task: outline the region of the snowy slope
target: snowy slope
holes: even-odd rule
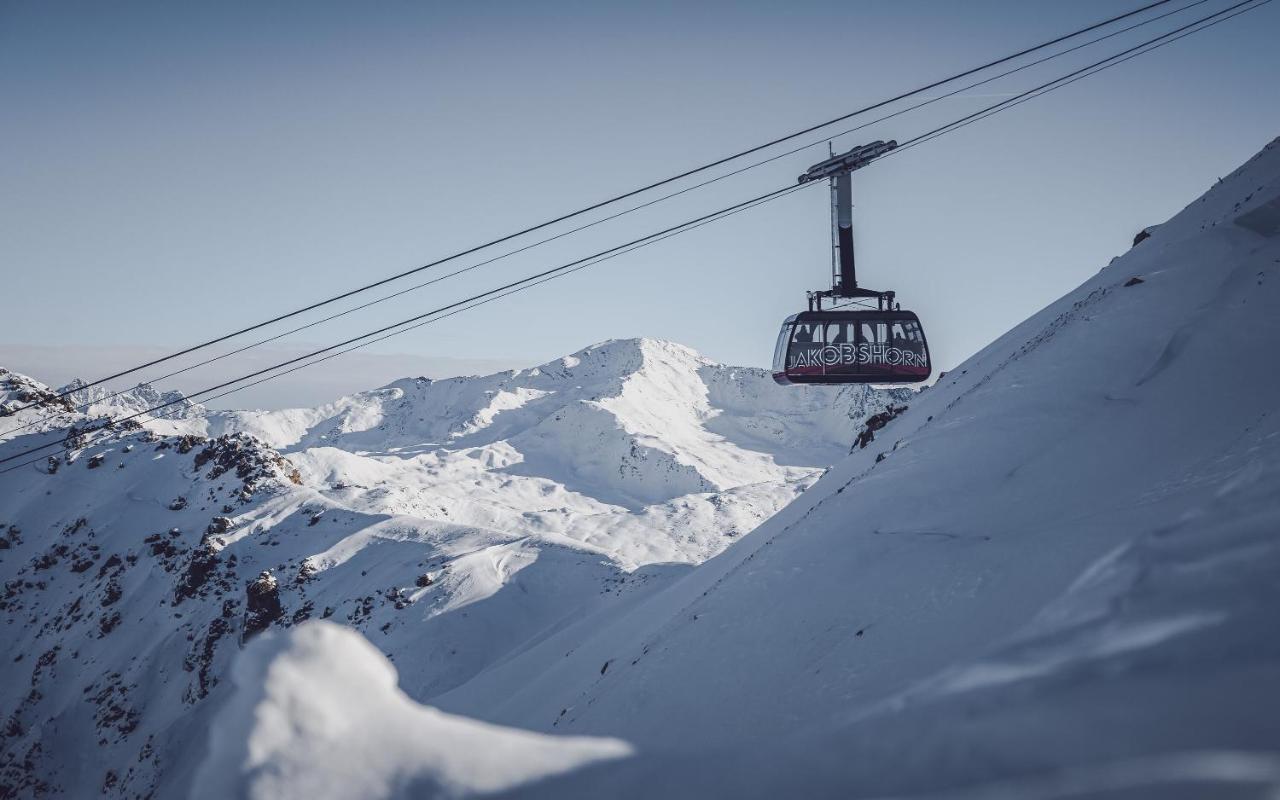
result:
[[[1280,145],[1277,141],[1088,282],[997,340],[919,398],[866,450],[855,451],[779,514],[723,552],[657,592],[569,625],[433,701],[442,710],[530,730],[623,739],[637,754],[514,788],[501,796],[564,797],[1079,797],[1272,797],[1280,788],[1280,641],[1274,636],[1280,586],[1280,380],[1275,373],[1280,334],[1280,225],[1258,224],[1280,196]],[[448,744],[422,742],[418,758],[440,757]],[[412,796],[365,784],[364,796]]]
[[[405,669],[402,685],[416,700],[429,700],[579,619],[634,602],[721,549],[784,506],[848,450],[864,419],[905,394],[856,389],[790,394],[760,370],[723,367],[673,343],[635,340],[606,343],[537,369],[444,381],[406,380],[317,409],[276,412],[212,412],[183,403],[172,420],[144,419],[108,440],[74,436],[98,414],[134,412],[166,398],[147,387],[113,398],[82,388],[71,400],[92,404],[83,414],[64,409],[57,423],[17,431],[36,417],[26,410],[0,418],[0,456],[71,435],[78,447],[65,457],[0,475],[0,618],[15,659],[0,662],[0,724],[6,732],[0,755],[0,796],[174,795],[189,783],[204,754],[209,714],[229,689],[227,673],[239,646],[257,631],[328,618],[360,631]],[[50,392],[34,380],[6,372],[0,402],[11,411]],[[431,717],[430,730],[474,730]]]

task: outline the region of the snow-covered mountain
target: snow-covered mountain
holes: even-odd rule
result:
[[[1060,798],[1273,797],[1280,788],[1280,431],[1280,146],[1279,139],[1082,286],[1017,326],[913,401],[871,447],[852,452],[789,506],[705,564],[667,576],[656,590],[608,606],[542,635],[421,708],[396,690],[393,670],[352,632],[318,622],[252,644],[239,662],[233,699],[216,717],[214,743],[194,785],[197,796],[330,797],[871,797]],[[413,687],[421,665],[397,660],[400,684]],[[513,759],[495,773],[493,752],[508,749]],[[528,756],[548,746],[558,755]]]
[[[476,378],[405,380],[322,407],[275,412],[211,412],[183,400],[163,419],[144,417],[108,438],[81,433],[95,418],[133,413],[176,398],[143,386],[114,397],[96,387],[73,391],[53,422],[22,406],[53,393],[33,379],[5,372],[0,390],[0,458],[51,440],[77,445],[68,455],[0,475],[0,613],[14,659],[0,662],[0,722],[5,733],[0,759],[0,796],[181,796],[206,753],[210,715],[229,696],[228,668],[242,643],[261,631],[326,618],[363,632],[385,657],[415,666],[402,684],[417,701],[430,701],[577,620],[637,601],[717,552],[781,509],[849,451],[867,418],[912,399],[906,390],[778,388],[765,371],[716,365],[681,345],[649,340],[609,341],[538,368]],[[586,743],[583,753],[622,753],[618,746]],[[489,730],[464,721],[440,731]]]
[[[163,412],[154,415],[146,421],[152,429],[166,433],[184,429],[180,424],[174,429],[164,423],[196,418],[204,414],[204,409],[186,399],[179,391],[161,391],[149,384],[144,383],[121,392],[100,386],[87,386],[83,380],[77,379],[57,390],[57,394],[64,395],[77,411],[90,417],[117,418],[141,413],[153,408],[164,406]]]
[[[52,388],[31,377],[0,368],[0,443],[18,436],[48,433],[55,438],[62,437],[69,426],[86,427],[95,421],[130,418],[163,405],[164,411],[138,417],[138,423],[157,433],[165,435],[179,435],[203,430],[204,424],[199,421],[207,411],[203,407],[190,401],[177,391],[161,391],[146,383],[120,390],[108,389],[102,386],[88,386],[83,380],[77,379],[60,388]],[[44,404],[38,408],[30,408],[33,403]]]
[[[481,378],[406,380],[317,409],[209,414],[207,433],[245,432],[286,453],[309,484],[341,506],[371,513],[410,515],[503,530],[516,530],[598,551],[629,568],[655,562],[698,562],[723,548],[725,539],[749,531],[812,481],[817,471],[846,454],[862,420],[910,397],[910,391],[871,391],[857,387],[789,392],[774,385],[766,370],[718,366],[679,344],[649,340],[607,342],[543,366]]]

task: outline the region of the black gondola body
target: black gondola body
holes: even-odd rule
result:
[[[801,183],[825,179],[831,182],[833,236],[832,289],[809,292],[809,310],[787,317],[780,330],[773,358],[773,378],[780,384],[844,384],[857,383],[892,384],[920,383],[929,379],[932,372],[930,353],[922,324],[915,313],[900,309],[893,291],[876,291],[859,288],[856,277],[852,224],[851,173],[897,147],[894,141],[875,141],[815,165],[798,178]],[[824,299],[852,301],[840,307],[822,309]],[[874,300],[876,309],[852,309],[848,306]]]
[[[783,323],[774,353],[773,378],[780,384],[836,384],[859,383],[893,384],[916,383],[928,380],[932,371],[928,345],[921,322],[913,312],[899,310],[869,311],[827,310],[804,312],[790,316]]]

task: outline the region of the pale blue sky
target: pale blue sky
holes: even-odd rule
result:
[[[178,347],[435,258],[1142,4],[1137,0],[914,2],[608,3],[127,3],[0,2],[0,260],[5,324],[0,353],[13,366],[56,381],[92,344],[104,367],[157,347]],[[854,182],[860,277],[865,285],[895,289],[925,319],[938,365],[947,369],[1123,252],[1137,229],[1168,217],[1280,132],[1280,4],[1274,4],[862,171]],[[675,339],[729,363],[765,365],[778,322],[829,277],[829,233],[825,191],[807,191],[375,347],[376,354],[412,354],[403,372],[418,372],[423,358],[485,359],[476,364],[541,362],[605,338],[649,336]],[[816,149],[301,335],[300,342],[327,344],[790,182],[825,151]],[[1018,91],[1230,3],[1213,2],[994,85],[836,141],[841,148],[878,138],[906,138],[994,101],[991,92]],[[188,390],[261,365],[229,360],[178,385]],[[301,389],[227,399],[230,405],[315,401]],[[341,360],[328,363],[336,390],[346,390]]]

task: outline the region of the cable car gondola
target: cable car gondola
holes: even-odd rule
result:
[[[829,384],[856,383],[912,383],[928,380],[931,371],[928,348],[922,327],[916,315],[909,311],[848,311],[842,310],[805,311],[791,316],[783,323],[774,357],[774,377],[779,383],[792,384],[808,383]]]
[[[914,312],[902,310],[893,291],[876,291],[859,288],[856,279],[851,219],[851,172],[895,148],[896,142],[875,141],[815,165],[798,178],[800,183],[827,178],[831,180],[833,236],[833,289],[808,293],[809,309],[784,319],[778,338],[773,361],[773,378],[780,384],[918,383],[928,379],[932,371],[929,350],[922,323]],[[852,309],[851,305],[875,299],[876,308]],[[825,299],[851,301],[823,310],[822,305]]]

